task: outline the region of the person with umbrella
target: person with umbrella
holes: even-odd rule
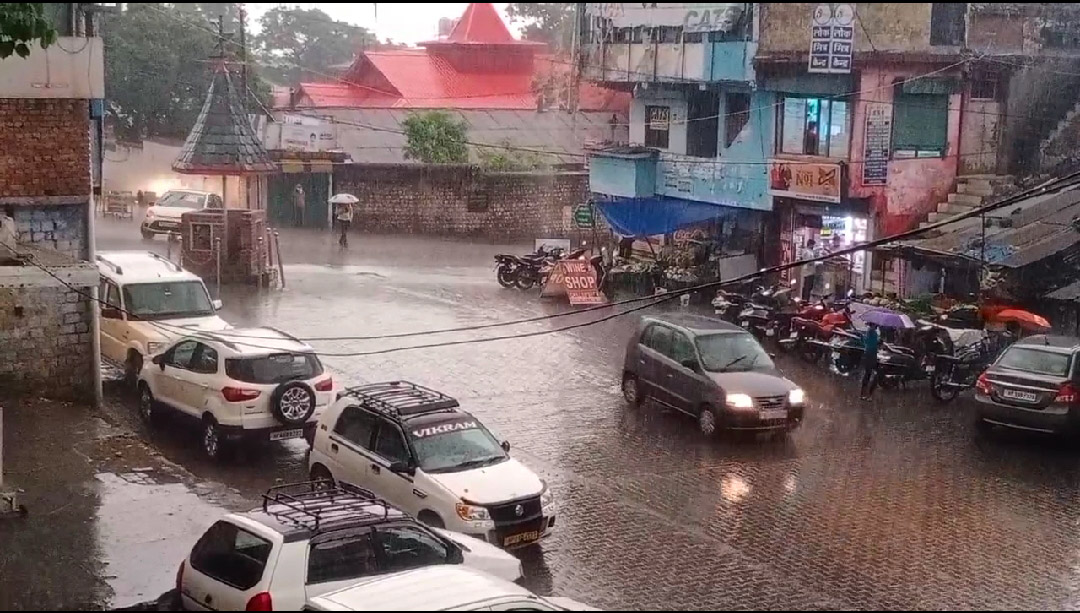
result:
[[[861,400],[870,400],[877,384],[878,352],[881,340],[879,327],[894,329],[902,329],[913,328],[914,324],[908,315],[881,308],[865,312],[860,318],[867,323],[867,329],[863,334],[863,344],[864,352],[862,360],[863,374],[860,395]]]
[[[343,248],[348,248],[348,233],[353,217],[353,206],[359,202],[357,198],[351,194],[341,193],[333,196],[330,200],[331,204],[335,206],[335,218],[340,230],[339,245]]]

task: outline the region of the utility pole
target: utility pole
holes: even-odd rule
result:
[[[576,118],[582,69],[581,52],[582,43],[581,38],[584,19],[584,3],[574,3],[574,15],[571,45],[571,61],[570,90],[568,94],[568,104],[570,113]]]
[[[243,3],[238,5],[240,30],[239,37],[241,49],[241,80],[243,107],[245,114],[247,116],[249,91],[248,80],[248,57],[246,31],[246,12]]]

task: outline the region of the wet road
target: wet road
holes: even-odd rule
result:
[[[902,392],[880,391],[872,404],[857,401],[857,384],[781,356],[781,367],[806,390],[811,402],[804,426],[787,440],[701,439],[693,421],[652,408],[627,409],[616,388],[623,348],[635,320],[633,315],[577,330],[531,338],[354,357],[332,355],[471,337],[466,333],[393,340],[316,342],[327,364],[344,383],[408,378],[457,396],[465,407],[513,444],[513,454],[547,479],[561,502],[556,535],[525,560],[530,586],[540,592],[570,596],[604,608],[725,609],[890,609],[1025,608],[1074,609],[1080,606],[1079,454],[1072,445],[1029,436],[975,438],[966,401],[937,407],[921,385]],[[284,291],[225,290],[225,317],[236,324],[269,324],[302,337],[385,334],[486,323],[566,309],[495,284],[490,255],[507,248],[408,238],[361,238],[344,254],[325,235],[285,233],[282,237],[288,287]],[[126,542],[139,559],[109,571],[105,601],[122,606],[171,585],[177,561],[219,507],[239,507],[277,480],[298,480],[305,476],[303,446],[295,441],[218,466],[199,458],[193,432],[179,427],[145,432],[128,404],[104,416],[117,427],[131,429],[183,475],[173,480],[146,477],[145,483],[104,470],[94,477],[101,505],[86,522],[95,527],[97,560],[117,555],[115,542]],[[99,248],[144,248],[132,223],[104,222],[99,231]],[[143,540],[125,532],[157,523],[152,515],[168,505],[172,514],[162,537]],[[557,327],[581,320],[571,317],[486,332],[500,334]],[[107,502],[110,487],[129,499],[156,499],[136,512]],[[41,605],[0,593],[0,604],[19,607]]]

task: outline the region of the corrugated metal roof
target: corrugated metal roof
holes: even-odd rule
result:
[[[1056,290],[1046,295],[1047,299],[1063,301],[1076,301],[1080,300],[1080,280],[1071,284]]]
[[[1053,255],[1080,243],[1080,233],[1072,228],[1072,221],[1080,217],[1080,187],[1074,186],[1058,193],[1033,197],[995,211],[987,216],[990,222],[985,231],[986,244],[985,255],[988,264],[1011,268],[1019,268]],[[963,258],[980,261],[983,255],[981,222],[977,216],[945,227],[945,232],[937,236],[907,241],[889,247],[888,250],[918,252]]]

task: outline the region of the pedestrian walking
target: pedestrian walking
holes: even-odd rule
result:
[[[870,400],[877,384],[878,351],[880,343],[880,334],[878,326],[873,323],[869,323],[863,335],[863,350],[862,365],[863,373],[860,392],[860,399],[865,400]]]
[[[811,263],[803,264],[802,269],[802,283],[801,294],[804,301],[811,301],[816,279],[818,263]],[[814,239],[809,239],[802,251],[799,258],[801,260],[808,260],[813,259],[818,256],[815,247],[816,244]]]
[[[340,231],[339,245],[343,248],[348,248],[348,233],[353,217],[353,203],[343,202],[336,205],[337,210],[336,214],[336,218]]]
[[[302,185],[298,183],[294,188],[293,196],[294,210],[294,223],[295,227],[303,227],[304,223],[306,204],[306,198]]]

